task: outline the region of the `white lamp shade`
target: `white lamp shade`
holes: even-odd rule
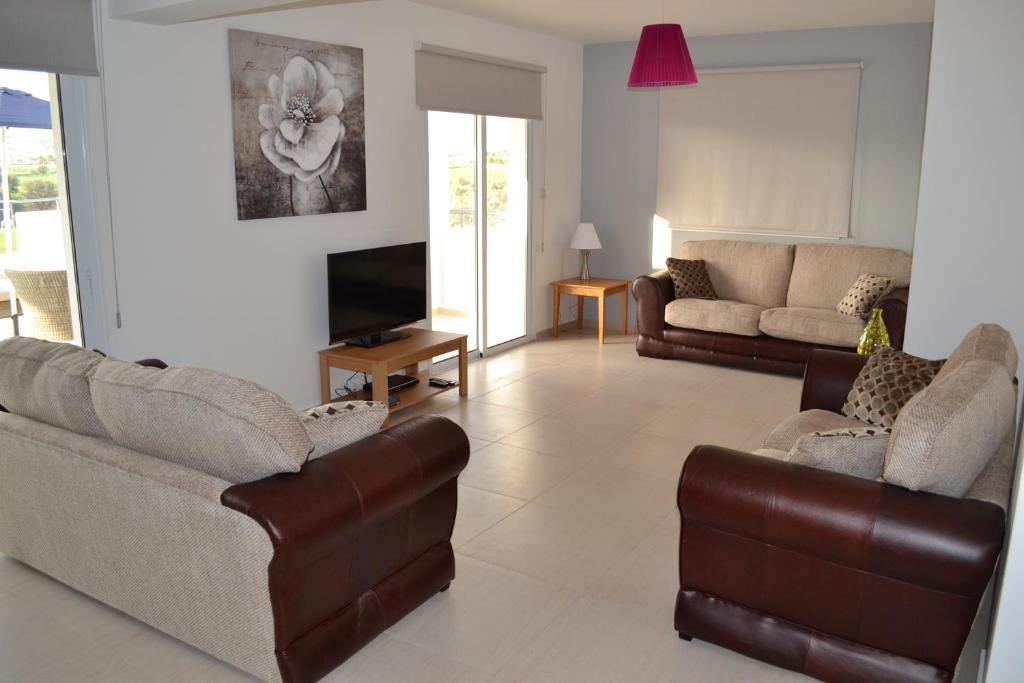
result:
[[[595,227],[593,223],[580,223],[577,228],[570,244],[570,248],[582,250],[592,250],[601,249],[602,246]]]

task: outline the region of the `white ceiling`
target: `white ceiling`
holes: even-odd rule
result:
[[[665,19],[672,23],[681,23],[687,36],[709,35],[833,27],[844,27],[921,22],[931,22],[935,0],[665,0]],[[427,4],[585,43],[610,42],[636,39],[643,24],[660,22],[662,18],[662,0],[414,0]]]

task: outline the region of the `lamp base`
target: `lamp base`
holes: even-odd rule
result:
[[[589,268],[589,256],[590,250],[582,250],[582,268],[580,276],[580,280],[587,281],[591,279]]]

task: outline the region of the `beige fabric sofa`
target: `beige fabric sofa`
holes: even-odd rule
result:
[[[775,244],[728,240],[687,241],[680,249],[679,258],[704,260],[718,300],[675,299],[671,280],[665,271],[639,278],[632,287],[638,303],[638,353],[646,356],[704,361],[800,375],[810,351],[817,347],[849,349],[857,346],[866,321],[837,312],[835,308],[861,274],[871,273],[893,277],[895,289],[881,304],[894,347],[901,348],[912,259],[904,252],[893,249],[842,244]]]
[[[438,417],[418,418],[307,461],[312,445],[296,416],[278,396],[243,380],[213,382],[199,370],[139,372],[141,381],[121,366],[129,365],[68,345],[18,338],[0,344],[0,551],[267,682],[306,683],[318,680],[403,616],[453,581],[455,560],[450,543],[457,500],[456,477],[468,461],[468,441],[457,425]],[[119,433],[137,432],[148,432],[137,443],[148,446],[163,430],[181,451],[161,457],[118,445]],[[270,471],[267,456],[230,445],[283,443],[288,437],[301,458]],[[103,381],[103,407],[94,402],[89,388],[105,364],[113,369]],[[133,406],[114,410],[117,388]],[[159,421],[185,420],[179,427],[144,428]],[[223,469],[222,477],[201,469]]]

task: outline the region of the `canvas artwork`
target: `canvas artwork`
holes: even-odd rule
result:
[[[363,49],[231,29],[229,36],[238,218],[242,220],[366,210],[366,190]]]

